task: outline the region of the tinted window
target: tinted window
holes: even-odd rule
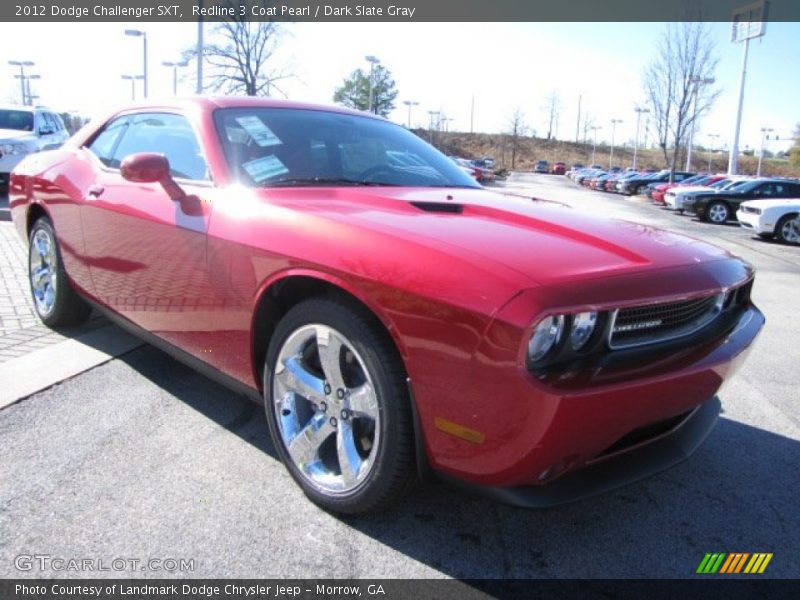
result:
[[[10,129],[24,131],[33,131],[34,124],[33,113],[28,111],[10,110],[0,110],[0,129]]]
[[[121,117],[109,123],[94,139],[87,147],[102,162],[107,166],[111,166],[113,153],[116,145],[121,135],[127,127],[128,121],[128,117]]]
[[[135,153],[152,152],[164,154],[170,163],[170,171],[173,177],[201,180],[209,179],[207,166],[197,139],[188,121],[182,116],[170,114],[145,113],[134,116],[113,153],[113,157],[110,166],[117,168],[125,157]]]
[[[268,186],[313,185],[377,185],[461,187],[480,187],[473,180],[448,158],[406,129],[383,120],[334,112],[280,108],[238,108],[216,110],[214,117],[228,163],[235,176],[247,185]]]

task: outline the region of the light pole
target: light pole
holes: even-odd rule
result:
[[[428,113],[430,117],[429,126],[429,142],[433,145],[433,135],[434,117],[438,117],[440,113],[437,111],[430,110]]]
[[[161,65],[168,67],[172,67],[173,71],[173,95],[177,97],[177,71],[178,67],[184,67],[188,66],[188,61],[183,60],[179,62],[163,61]]]
[[[24,69],[27,67],[33,66],[36,64],[32,61],[8,61],[8,65],[19,67],[20,71],[19,75],[15,76],[15,77],[20,79],[21,93],[21,105],[27,105],[28,103],[25,84],[25,80],[26,78]]]
[[[33,105],[34,96],[32,96],[30,80],[40,80],[41,76],[37,74],[33,75],[28,75],[26,79],[27,92],[27,96],[29,104]],[[36,98],[40,98],[37,95]]]
[[[611,118],[612,127],[611,144],[611,148],[609,162],[609,170],[613,165],[613,161],[615,138],[615,128],[617,123],[621,123],[624,121],[620,119],[615,119]]]
[[[685,170],[690,172],[691,168],[692,148],[694,144],[694,139],[696,127],[697,111],[697,107],[699,87],[702,85],[710,85],[715,82],[715,78],[705,78],[691,77],[689,83],[694,85],[692,99],[694,104],[693,111],[692,124],[689,141],[687,147],[687,154]]]
[[[640,107],[635,107],[634,110],[637,114],[636,127],[635,139],[633,160],[633,164],[632,166],[635,172],[637,166],[637,161],[638,149],[640,126],[640,121],[642,113],[650,113],[649,109]]]
[[[709,149],[708,164],[708,169],[709,175],[711,172],[711,163],[713,152],[715,145],[715,140],[720,137],[719,134],[708,134],[708,136],[712,141]]]
[[[769,132],[773,132],[775,130],[772,128],[761,127],[761,131],[762,135],[761,138],[761,142],[756,176],[759,177],[761,176],[762,166],[762,162],[765,149],[765,140]]]
[[[411,127],[411,120],[412,106],[416,106],[420,103],[416,101],[414,101],[406,100],[402,102],[408,107],[408,128],[410,131]]]
[[[147,43],[147,37],[145,31],[133,29],[125,29],[125,35],[135,37],[142,37],[143,43],[143,73],[142,77],[144,81],[143,92],[144,98],[148,98],[148,76]]]
[[[369,55],[364,58],[370,63],[369,82],[369,90],[368,111],[373,113],[373,88],[374,84],[373,79],[374,75],[375,65],[380,62],[378,58],[372,55]]]
[[[136,80],[142,80],[144,76],[140,75],[122,75],[122,80],[130,80],[131,84],[131,88],[132,100],[136,100],[135,84]]]
[[[603,127],[601,126],[594,126],[594,125],[589,128],[594,132],[593,142],[592,157],[592,164],[596,164],[595,159],[597,139],[597,131]]]
[[[765,35],[767,19],[768,3],[764,0],[757,1],[739,8],[733,12],[732,34],[731,41],[735,43],[743,42],[743,46],[739,87],[738,105],[733,138],[730,150],[728,166],[728,174],[733,175],[737,173],[738,165],[739,139],[743,105],[749,44],[749,40]]]

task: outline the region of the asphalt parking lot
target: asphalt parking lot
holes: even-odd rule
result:
[[[720,395],[725,412],[707,441],[688,462],[649,480],[583,503],[539,512],[510,508],[439,483],[423,486],[393,511],[360,518],[341,518],[323,512],[307,501],[277,460],[259,407],[234,395],[147,345],[0,410],[0,577],[130,576],[374,578],[560,578],[691,577],[706,552],[772,552],[773,558],[764,577],[800,578],[800,520],[797,466],[800,462],[799,360],[800,319],[796,318],[800,249],[759,241],[736,226],[711,226],[655,208],[643,200],[582,190],[561,176],[511,176],[506,188],[520,194],[562,201],[575,209],[665,227],[719,244],[754,264],[758,272],[753,296],[768,322],[747,363]],[[62,572],[17,569],[15,557],[36,554],[67,558],[194,559],[192,572]]]

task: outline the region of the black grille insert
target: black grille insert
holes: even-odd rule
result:
[[[723,295],[720,294],[701,298],[621,309],[613,316],[609,339],[609,346],[614,349],[624,348],[665,341],[692,334],[711,322],[721,312]]]

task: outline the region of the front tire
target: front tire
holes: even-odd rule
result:
[[[776,235],[779,241],[786,244],[796,245],[800,245],[800,215],[796,213],[792,214],[788,214],[781,218],[776,227]]]
[[[49,327],[76,325],[85,321],[90,316],[91,308],[77,293],[72,287],[65,272],[58,241],[52,224],[48,217],[41,217],[33,225],[29,241],[29,281],[35,310],[42,322]]]
[[[288,471],[307,496],[321,507],[337,513],[354,514],[380,510],[398,499],[416,477],[411,410],[403,367],[392,342],[369,314],[332,299],[314,298],[294,306],[279,323],[270,343],[264,370],[264,396],[268,424],[273,441]]]
[[[706,210],[705,217],[706,221],[715,224],[724,224],[729,220],[731,212],[729,207],[725,202],[719,201],[711,202]]]

